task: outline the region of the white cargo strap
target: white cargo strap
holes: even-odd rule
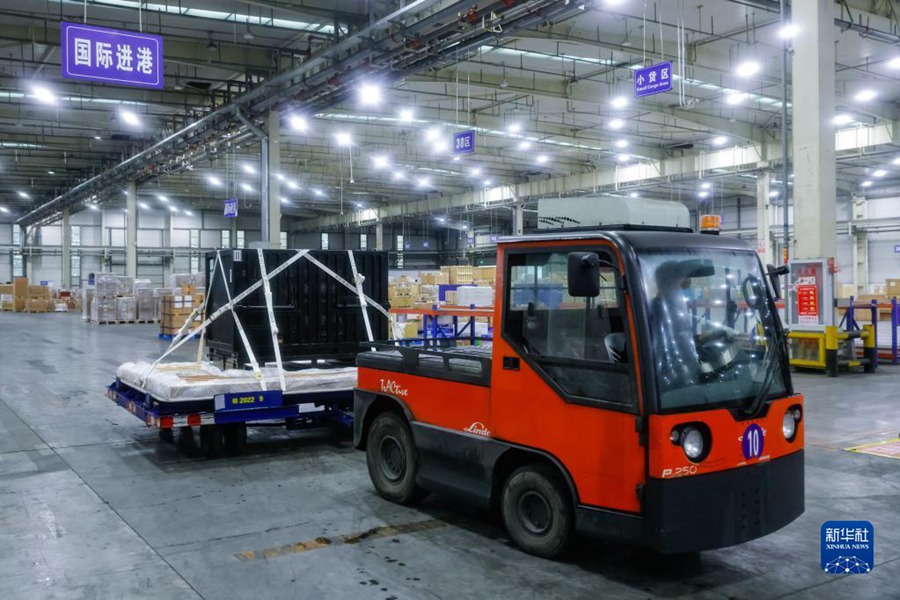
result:
[[[325,265],[310,255],[306,255],[306,259],[310,261],[337,281],[352,291],[357,292],[356,288],[333,271]],[[377,303],[370,297],[361,293],[361,297],[365,298],[368,304],[372,306],[390,320],[391,316],[389,312]]]
[[[273,305],[272,294],[269,280],[266,276],[267,273],[264,258],[263,249],[257,248],[261,276],[262,277],[264,293],[269,320],[272,341],[281,390],[286,391],[286,385],[278,336],[279,332],[275,318]]]
[[[356,287],[361,309],[363,321],[364,321],[368,341],[373,343],[374,339],[371,325],[368,314],[367,308],[368,304],[362,286],[365,277],[358,273],[353,250],[347,250],[349,258],[354,280]],[[375,351],[374,346],[370,350]]]
[[[270,280],[298,261],[310,251],[306,249],[304,250],[298,250],[294,256],[268,274],[264,275],[262,279],[258,281],[236,296],[229,302],[218,309],[201,324],[196,331],[201,332],[207,328],[213,321],[226,312],[233,309],[234,305],[238,303],[263,285],[263,280]],[[157,359],[151,366],[140,385],[145,384],[148,377],[152,374],[156,367],[161,361],[188,341],[190,338],[186,337],[175,345],[169,347],[164,354]]]
[[[260,383],[263,391],[267,390],[266,383],[261,372],[258,362],[247,337],[244,329],[236,311],[232,311],[232,315],[244,348],[246,351],[255,376]],[[216,260],[218,268],[221,272],[228,302],[231,303],[232,299],[227,275],[224,269],[224,265],[220,258],[220,251],[217,251],[217,255]],[[202,355],[197,357],[199,363],[202,359]],[[202,334],[205,335],[205,329]],[[212,290],[212,285],[209,289]]]

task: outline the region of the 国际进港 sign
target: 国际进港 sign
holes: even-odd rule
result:
[[[161,36],[105,28],[81,24],[63,22],[61,26],[61,42],[62,76],[66,78],[149,88],[163,88],[163,44]]]

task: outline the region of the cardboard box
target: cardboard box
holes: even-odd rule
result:
[[[900,279],[887,279],[885,283],[885,294],[888,299],[895,297],[900,298]]]
[[[473,280],[473,271],[471,266],[449,266],[447,267],[441,267],[441,272],[447,274],[449,284],[453,285],[466,284],[471,284]]]

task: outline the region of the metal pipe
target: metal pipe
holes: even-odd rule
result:
[[[255,135],[260,139],[260,161],[261,195],[260,216],[261,224],[261,242],[269,242],[269,224],[270,216],[269,212],[270,208],[269,203],[269,160],[268,135],[243,115],[237,108],[234,113],[242,123]]]
[[[781,128],[783,168],[782,183],[783,215],[783,236],[784,240],[783,261],[786,265],[790,256],[789,247],[789,226],[788,222],[789,216],[789,175],[788,128],[787,122],[788,116],[788,86],[787,82],[788,60],[788,48],[789,40],[785,38],[783,42],[782,57],[782,119]],[[780,12],[782,27],[788,26],[785,0],[780,0]],[[787,275],[784,283],[788,283]],[[787,289],[786,285],[781,289]]]

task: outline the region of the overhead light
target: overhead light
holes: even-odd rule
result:
[[[615,142],[615,146],[618,148],[626,148],[629,144],[630,143],[626,140],[622,139]]]
[[[404,123],[411,123],[414,119],[414,110],[406,108],[408,109],[401,109],[398,114],[400,121]]]
[[[173,205],[169,205],[168,207],[171,212],[174,213],[178,213],[179,211],[179,209],[175,206]]]
[[[545,164],[547,163],[549,159],[547,155],[538,155],[536,158],[536,162],[540,164]]]
[[[289,204],[290,202],[291,201],[287,198],[283,196],[282,195],[279,199],[282,204]]]
[[[0,206],[0,212],[7,214],[10,212],[8,208],[4,206]]]
[[[852,115],[846,114],[840,114],[835,116],[833,121],[835,125],[839,125],[838,126],[850,124],[854,120]]]
[[[795,25],[791,24],[787,24],[779,30],[779,37],[783,39],[790,39],[796,36],[800,29]]]
[[[303,132],[307,131],[308,127],[308,122],[304,117],[297,115],[292,115],[289,119],[289,123],[294,130]]]
[[[219,187],[220,186],[222,182],[221,181],[218,177],[212,175],[208,175],[207,180],[209,184],[215,187]]]
[[[488,187],[493,184],[492,180],[485,180],[483,183],[483,187]]]
[[[701,191],[700,193],[699,191],[698,197],[702,199],[705,198],[709,197],[709,193],[705,191]]]
[[[363,83],[359,89],[359,99],[361,104],[367,106],[377,106],[381,101],[381,91],[380,87],[372,83]]]
[[[186,210],[185,209],[184,214],[187,216],[194,216],[192,211]]]
[[[89,203],[88,208],[95,211],[99,211],[100,210],[98,205],[94,204],[90,204]]]
[[[629,193],[629,197],[634,198],[638,198],[639,196],[638,192],[634,192],[634,191]]]
[[[133,112],[126,109],[122,109],[119,114],[122,120],[128,125],[132,126],[136,126],[140,125],[140,120],[137,115]]]
[[[38,84],[33,84],[31,90],[31,95],[42,103],[49,104],[57,104],[57,98],[50,89],[45,86]]]
[[[243,34],[243,39],[250,41],[254,39],[255,38],[254,34],[250,31],[249,27],[249,23],[247,23],[246,29],[244,33]]]
[[[872,100],[877,97],[878,94],[877,91],[870,89],[865,89],[857,93],[854,97],[855,100],[861,102],[867,102]]]
[[[17,194],[18,196],[24,199],[30,199],[30,196],[26,192],[19,190],[18,189]]]
[[[893,69],[900,69],[900,56],[898,56],[893,58],[887,63],[888,67],[892,68]]]
[[[446,218],[444,217],[437,217],[436,220],[440,223],[444,223],[446,222]]]
[[[286,182],[288,187],[292,190],[298,190],[299,186],[296,182],[292,180],[289,180]]]
[[[157,197],[160,201],[165,202],[169,202],[169,198],[166,196],[162,194],[157,194]]]
[[[423,188],[430,187],[431,182],[429,178],[425,177],[417,179],[417,183],[418,187]]]
[[[377,169],[388,167],[389,161],[387,157],[383,155],[377,155],[372,157],[373,164]]]
[[[439,140],[434,143],[432,147],[434,153],[442,153],[447,152],[450,148],[450,143],[446,140]]]
[[[861,183],[861,187],[867,188],[873,185],[873,183],[874,182],[866,180],[868,181],[864,181]]]
[[[145,209],[149,209],[149,205],[145,202],[139,202],[138,204],[140,208]]]
[[[726,136],[718,136],[714,138],[713,137],[712,144],[715,146],[722,146],[726,144],[728,142],[729,138]]]
[[[632,157],[628,154],[620,154],[616,157],[618,162],[623,162],[621,163],[628,162],[631,158]]]
[[[244,172],[248,174],[256,174],[256,172],[255,168],[251,165],[247,163],[242,163],[241,167]]]
[[[458,155],[456,155],[453,157],[453,161],[455,162],[459,162],[461,159],[462,158]]]
[[[97,135],[96,135],[94,136],[93,136],[95,140],[101,141],[102,140],[101,136]]]
[[[49,170],[47,171],[48,175],[55,175],[55,171],[51,170]]]
[[[628,104],[628,98],[625,96],[619,96],[612,99],[611,104],[614,108],[625,108]]]
[[[476,177],[480,175],[482,171],[480,167],[474,167],[470,172],[473,177]]]
[[[618,130],[625,126],[625,120],[617,118],[612,120],[608,124],[609,129]]]
[[[747,78],[752,77],[761,71],[761,66],[759,62],[753,60],[749,60],[741,63],[736,67],[735,71],[736,75],[742,78]]]
[[[725,93],[724,99],[726,103],[730,105],[737,105],[743,103],[747,98],[747,94],[742,92],[734,91],[729,91]]]
[[[252,191],[252,187],[249,183],[243,182],[239,185],[244,191],[248,192]]]
[[[881,178],[887,175],[887,171],[883,169],[878,169],[872,173],[873,176],[877,178]]]
[[[522,140],[518,145],[518,149],[521,150],[528,150],[532,145],[531,141],[526,140]]]
[[[512,134],[516,134],[520,132],[521,130],[521,125],[518,123],[511,123],[507,128],[508,133]]]
[[[440,136],[440,129],[437,127],[431,127],[425,131],[426,139],[429,141],[436,141]]]
[[[361,208],[363,207],[363,203],[359,202],[355,202],[354,204],[356,208]]]
[[[896,166],[900,166],[900,157],[896,157],[898,158],[893,159],[892,164]]]
[[[405,180],[405,174],[401,171],[397,171],[393,173],[393,179],[396,180]]]
[[[352,143],[352,139],[350,134],[346,132],[338,132],[334,135],[338,145],[342,147],[349,147]]]
[[[213,32],[209,30],[208,35],[209,39],[208,43],[206,47],[207,52],[211,54],[218,51],[218,47],[213,38]]]
[[[325,195],[323,191],[320,189],[317,188],[312,190],[315,195],[320,197]]]
[[[286,180],[285,176],[281,173],[277,173],[276,176],[277,179],[281,182],[285,182]]]
[[[701,184],[701,188],[704,189],[708,189],[711,187],[711,183],[709,182],[704,182]]]
[[[779,192],[774,190],[770,192],[769,195],[770,198],[774,198],[779,196]]]

